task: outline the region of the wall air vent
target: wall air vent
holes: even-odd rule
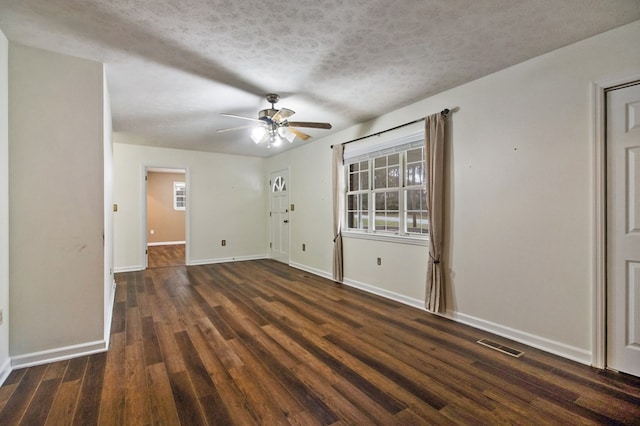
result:
[[[514,357],[519,358],[524,355],[524,352],[515,349],[498,343],[488,339],[484,338],[477,341],[477,343],[503,353]]]

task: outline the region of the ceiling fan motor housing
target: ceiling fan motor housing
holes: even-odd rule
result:
[[[279,111],[276,109],[265,109],[260,111],[259,110],[258,117],[259,119],[266,122],[267,123],[271,124],[272,122],[272,117]]]

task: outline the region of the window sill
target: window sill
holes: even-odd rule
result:
[[[387,233],[371,232],[343,231],[342,234],[344,238],[348,238],[370,240],[389,242],[401,244],[424,246],[429,246],[429,237],[420,237]]]

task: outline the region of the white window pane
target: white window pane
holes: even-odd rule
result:
[[[374,188],[377,189],[382,188],[386,188],[387,186],[387,170],[388,169],[385,168],[381,169],[377,169],[375,170],[374,179]]]
[[[368,171],[363,171],[365,172],[360,172],[360,188],[358,189],[364,190],[368,190],[369,188],[369,178]]]
[[[400,170],[398,166],[394,166],[396,167],[390,167],[388,170],[388,187],[391,188],[396,188],[400,186]]]
[[[422,161],[422,148],[417,148],[419,149],[412,149],[407,151],[407,162],[409,163],[418,162]]]
[[[386,210],[391,211],[398,211],[399,209],[399,193],[396,191],[392,192],[387,192],[386,195]]]

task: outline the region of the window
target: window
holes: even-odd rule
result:
[[[402,237],[415,237],[426,240],[428,232],[424,151],[422,139],[422,133],[402,140],[394,146],[360,155],[345,155],[346,191],[346,231],[360,234]]]
[[[173,190],[174,210],[186,210],[186,186],[184,182],[173,182]]]

